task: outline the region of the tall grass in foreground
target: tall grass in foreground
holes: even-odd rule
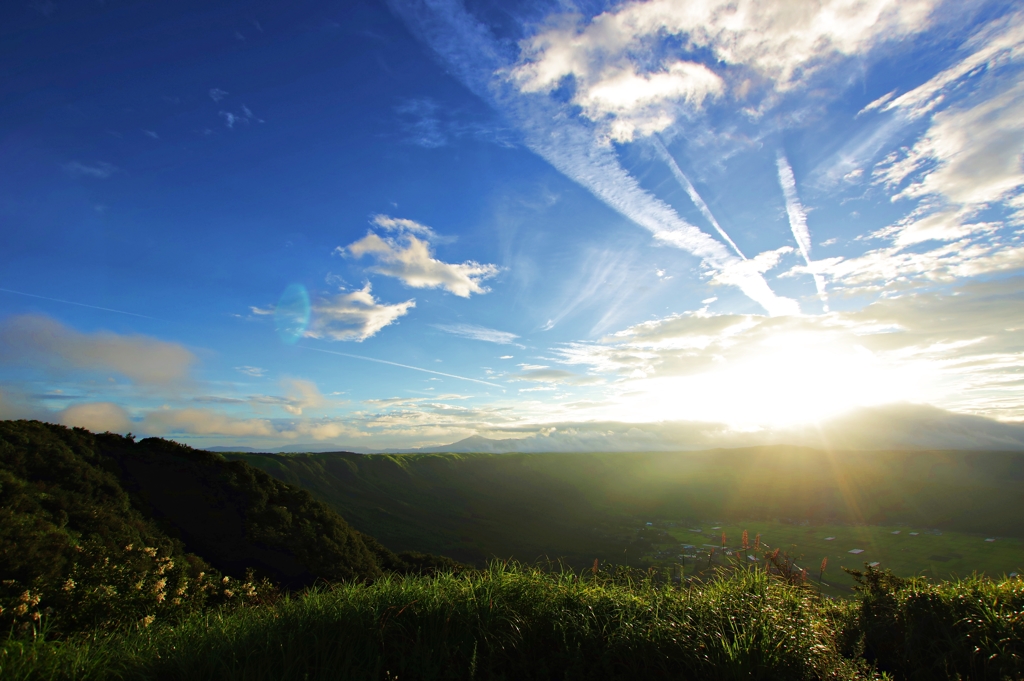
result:
[[[191,617],[181,624],[107,636],[65,641],[8,641],[0,652],[0,675],[5,679],[456,679],[852,679],[875,677],[872,664],[909,679],[916,673],[894,658],[919,651],[943,672],[926,678],[1021,678],[1022,602],[1020,584],[969,582],[942,586],[876,581],[862,601],[831,600],[781,583],[758,571],[739,571],[702,583],[674,587],[649,580],[612,579],[603,574],[550,573],[534,567],[496,563],[484,571],[459,575],[384,578],[370,585],[346,584],[315,590],[270,605]],[[909,626],[918,617],[936,620],[932,629]],[[958,645],[929,640],[940,631]],[[914,596],[899,595],[903,589],[917,589]],[[911,605],[920,598],[932,609]]]

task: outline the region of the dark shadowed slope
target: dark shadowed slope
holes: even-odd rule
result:
[[[3,578],[0,597],[16,597],[25,589],[48,593],[48,604],[56,592],[83,593],[75,584],[92,574],[98,599],[112,607],[118,604],[106,597],[130,590],[160,570],[159,561],[169,562],[160,575],[191,566],[180,575],[184,584],[213,569],[239,577],[249,568],[286,587],[308,586],[318,580],[372,580],[388,570],[413,571],[455,565],[449,560],[418,554],[398,556],[350,526],[336,512],[304,490],[281,481],[245,463],[155,438],[138,441],[112,434],[99,434],[32,421],[1,421],[0,426],[0,574]],[[170,604],[176,597],[169,592],[157,602]],[[166,577],[161,583],[154,594],[168,589]]]
[[[993,452],[825,452],[803,448],[781,446],[677,453],[443,454],[368,455],[337,453],[282,455],[229,453],[226,457],[246,461],[281,479],[302,486],[348,518],[360,530],[374,535],[390,546],[445,553],[466,560],[482,560],[494,555],[532,560],[538,556],[565,557],[583,566],[597,557],[621,562],[629,538],[614,533],[623,519],[684,518],[775,518],[829,522],[870,523],[907,522],[923,526],[1024,537],[1024,454]]]

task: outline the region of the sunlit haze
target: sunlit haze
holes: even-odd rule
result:
[[[688,449],[746,444],[1024,448],[1024,15],[1016,3],[925,0],[655,0],[616,3],[441,1],[250,3],[8,2],[0,14],[0,418],[34,418],[101,431],[163,436],[200,447],[380,450],[441,447],[475,435],[528,451]]]

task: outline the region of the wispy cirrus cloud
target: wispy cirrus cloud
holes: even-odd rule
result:
[[[602,377],[580,374],[562,369],[557,369],[544,366],[537,366],[525,365],[523,371],[509,375],[508,380],[513,381],[521,381],[550,384],[575,385],[579,386],[600,384],[605,382]]]
[[[757,270],[748,266],[721,243],[685,220],[668,204],[642,188],[637,180],[623,168],[606,134],[574,116],[567,106],[537,87],[535,92],[525,85],[531,79],[513,75],[516,69],[527,69],[526,61],[521,63],[457,2],[450,0],[439,3],[397,2],[393,5],[414,31],[421,35],[455,74],[472,90],[510,117],[514,121],[530,149],[544,158],[561,172],[590,191],[599,199],[651,233],[658,242],[685,250],[699,257],[717,282],[736,286],[773,315],[798,312],[796,301],[776,295]],[[585,49],[579,58],[588,57]]]
[[[827,312],[828,303],[824,277],[815,271],[812,264],[811,253],[812,244],[810,232],[807,223],[807,214],[798,196],[795,178],[791,167],[785,155],[780,151],[777,157],[777,166],[780,185],[783,191],[788,218],[792,234],[797,244],[808,270],[813,276],[817,291]]]
[[[75,160],[63,164],[62,167],[66,172],[75,177],[88,177],[98,179],[106,179],[110,177],[119,170],[116,166],[107,162],[99,161],[92,164],[88,164]]]
[[[513,333],[470,324],[460,323],[458,324],[434,324],[433,326],[438,329],[450,334],[470,339],[499,344],[512,344],[519,336]]]
[[[871,251],[852,261],[833,261],[829,267],[833,276],[844,277],[847,283],[859,281],[885,270],[905,279],[918,274],[937,281],[1016,268],[1020,264],[1019,243],[1004,231],[1006,224],[1024,224],[1024,172],[1020,164],[1020,150],[1024,145],[1024,88],[1019,78],[1024,52],[1024,13],[1016,12],[983,25],[961,48],[962,58],[927,81],[898,97],[891,93],[867,106],[864,111],[888,112],[892,119],[884,125],[906,125],[922,119],[927,124],[914,142],[892,152],[875,165],[870,176],[874,184],[892,192],[892,201],[917,201],[917,205],[904,218],[872,235],[892,242],[892,247]],[[936,241],[954,242],[922,251],[923,244]]]

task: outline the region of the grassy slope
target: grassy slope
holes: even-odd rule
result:
[[[1024,674],[1024,586],[1019,580],[997,583],[978,581],[937,585],[901,582],[877,573],[867,576],[868,592],[860,602],[825,599],[767,578],[763,572],[738,572],[713,581],[680,588],[601,575],[547,574],[533,568],[495,564],[481,573],[412,578],[385,578],[371,585],[349,584],[314,591],[273,605],[193,618],[176,627],[153,627],[108,638],[80,639],[62,645],[43,641],[9,642],[0,647],[0,675],[11,680],[70,678],[278,680],[365,679],[844,679],[873,678],[872,665],[898,679],[1015,679]]]
[[[493,555],[531,560],[540,555],[561,556],[582,567],[597,557],[621,562],[629,557],[622,552],[637,518],[806,519],[816,523],[909,524],[1001,536],[1024,537],[1024,454],[953,452],[825,452],[782,446],[694,453],[366,455],[337,453],[290,455],[228,454],[306,489],[344,515],[358,529],[376,536],[389,546],[443,553],[465,560],[482,561]]]

